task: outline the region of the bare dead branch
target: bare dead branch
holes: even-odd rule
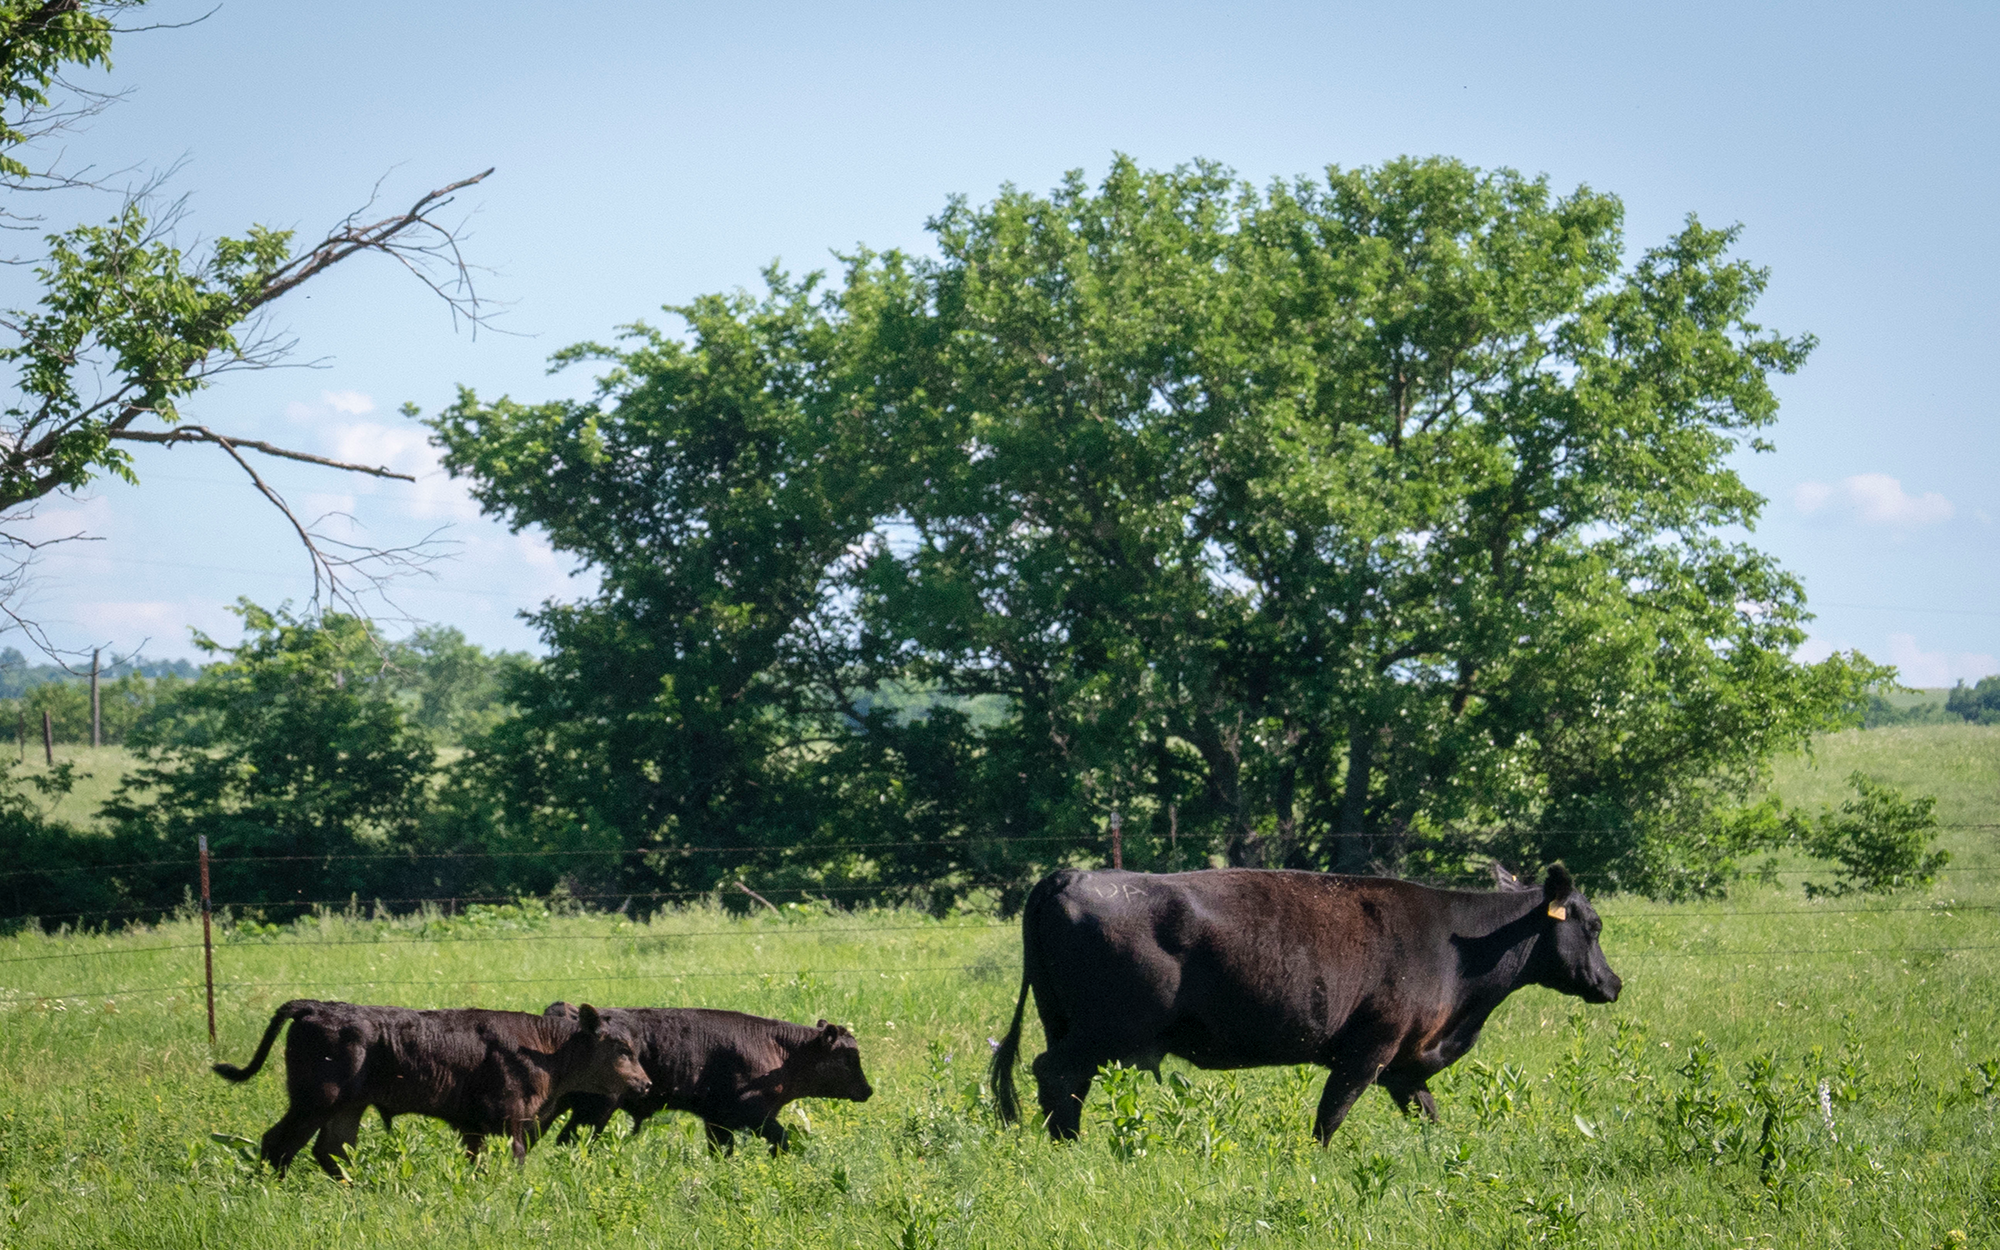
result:
[[[384,467],[346,462],[274,445],[263,441],[221,435],[200,425],[182,425],[166,431],[115,429],[109,435],[114,440],[157,444],[171,446],[183,442],[206,443],[231,448],[239,447],[252,449],[267,455],[388,479],[415,482],[416,477]]]
[[[780,910],[765,897],[752,889],[740,878],[733,883],[738,890],[771,911],[775,915],[783,916]]]
[[[245,309],[253,309],[278,298],[333,265],[362,251],[376,251],[393,257],[450,306],[455,316],[464,316],[477,328],[487,319],[471,279],[471,268],[459,250],[460,229],[439,224],[432,216],[449,203],[455,192],[479,183],[495,171],[491,168],[425,194],[405,212],[367,224],[356,224],[362,208],[331,230],[324,240],[275,271]],[[441,278],[435,269],[442,265],[449,276]]]

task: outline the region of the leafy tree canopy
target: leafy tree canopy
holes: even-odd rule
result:
[[[540,528],[603,575],[599,597],[539,613],[552,658],[516,690],[523,717],[484,756],[529,825],[634,846],[772,847],[743,863],[816,878],[900,873],[1007,882],[1101,841],[1104,814],[1121,808],[1141,857],[1454,874],[1474,855],[1560,858],[1594,880],[1672,894],[1719,889],[1746,847],[1779,835],[1769,817],[1731,817],[1773,754],[1859,716],[1882,670],[1853,654],[1796,664],[1807,609],[1799,582],[1729,530],[1754,525],[1762,502],[1728,465],[1776,419],[1770,377],[1798,369],[1813,346],[1752,319],[1767,273],[1731,254],[1737,233],[1697,222],[1628,261],[1615,197],[1443,159],[1409,160],[1253,188],[1208,163],[1157,173],[1120,159],[1097,188],[1074,175],[1048,197],[1009,189],[983,207],[956,200],[931,222],[938,259],[857,253],[837,284],[770,273],[764,296],[710,296],[680,309],[685,339],[639,325],[618,345],[581,344],[555,361],[605,365],[594,400],[529,404],[465,392],[432,422],[449,464],[492,514]],[[676,879],[724,874],[720,857],[659,858]],[[884,690],[936,692],[924,715],[889,711]],[[854,842],[926,844],[840,859]]]

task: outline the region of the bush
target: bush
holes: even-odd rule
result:
[[[1813,856],[1841,864],[1841,878],[1831,885],[1806,884],[1806,892],[1814,896],[1889,892],[1897,889],[1930,885],[1949,860],[1949,852],[1929,850],[1937,825],[1934,796],[1905,799],[1900,791],[1856,771],[1848,779],[1857,796],[1843,804],[1838,811],[1824,811],[1814,820],[1795,814],[1791,817],[1797,838]]]
[[[103,809],[121,839],[164,859],[205,833],[219,858],[214,886],[218,899],[241,906],[297,905],[375,892],[401,868],[381,856],[406,851],[425,810],[436,751],[428,737],[410,722],[382,660],[382,649],[361,620],[332,613],[302,620],[245,603],[238,606],[249,637],[232,649],[198,635],[197,644],[225,657],[173,692],[131,739],[140,764]]]

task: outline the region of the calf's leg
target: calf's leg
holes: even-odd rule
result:
[[[324,1171],[335,1180],[347,1179],[341,1164],[351,1157],[358,1135],[359,1124],[367,1108],[365,1104],[338,1108],[327,1118],[313,1146],[313,1156]]]
[[[312,1138],[326,1117],[326,1109],[294,1102],[283,1116],[261,1138],[260,1154],[281,1177],[298,1153]]]
[[[772,1156],[775,1157],[789,1149],[789,1139],[787,1130],[775,1117],[765,1121],[759,1132],[769,1144]]]
[[[733,1155],[735,1136],[732,1130],[714,1121],[705,1121],[706,1135],[710,1151],[719,1151],[725,1155]]]

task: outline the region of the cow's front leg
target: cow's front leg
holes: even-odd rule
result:
[[[726,1156],[733,1155],[735,1136],[734,1131],[714,1121],[705,1121],[706,1135],[710,1151],[718,1151]]]
[[[774,1117],[765,1121],[759,1132],[769,1144],[772,1156],[775,1157],[789,1149],[789,1135],[785,1127]]]
[[[1361,1094],[1378,1079],[1394,1051],[1385,1047],[1369,1047],[1337,1056],[1330,1065],[1330,1073],[1316,1114],[1314,1131],[1321,1146],[1327,1145]]]

